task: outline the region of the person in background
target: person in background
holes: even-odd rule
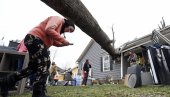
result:
[[[139,55],[138,58],[138,63],[141,68],[141,71],[144,71],[142,72],[146,71],[145,60],[143,56],[141,55]]]
[[[52,64],[49,71],[50,71],[50,82],[53,86],[54,84],[54,78],[56,74],[57,70],[57,66],[56,66],[55,62],[52,62]]]
[[[70,85],[70,82],[73,81],[72,74],[73,74],[71,68],[69,68],[69,69],[65,71],[64,80],[65,80],[64,85],[65,86]]]
[[[9,89],[14,86],[15,86],[16,82],[22,79],[23,78],[27,77],[32,74],[36,74],[36,78],[33,84],[33,92],[32,97],[51,97],[46,95],[46,81],[49,74],[49,67],[50,59],[49,55],[48,50],[51,46],[61,47],[71,45],[73,44],[69,42],[60,34],[64,34],[64,32],[68,32],[70,33],[74,32],[75,28],[74,24],[71,20],[67,19],[57,16],[51,16],[47,18],[38,25],[31,30],[25,37],[23,42],[27,49],[29,54],[29,60],[28,67],[24,69],[19,72],[12,73],[0,79],[0,92],[2,96],[3,97],[7,97],[8,95],[8,89]]]
[[[129,56],[128,61],[130,64],[130,66],[137,65],[137,56],[133,51],[129,51]]]
[[[57,85],[57,83],[59,79],[58,75],[56,74],[53,79],[54,79],[54,81],[53,85]]]
[[[17,51],[20,52],[25,52],[26,53],[28,51],[25,45],[24,44],[24,40],[22,40],[17,47]],[[23,57],[18,59],[17,71],[21,71],[23,66],[24,58]]]
[[[88,85],[87,84],[87,83],[90,67],[91,69],[91,64],[90,64],[88,59],[86,59],[86,60],[83,67],[83,77],[82,86]]]

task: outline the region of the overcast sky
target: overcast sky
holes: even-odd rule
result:
[[[170,0],[81,0],[85,5],[98,22],[101,27],[112,40],[112,35],[111,26],[114,25],[114,29],[116,41],[116,47],[117,47],[128,41],[141,37],[152,32],[153,29],[157,28],[163,16],[166,23],[166,25],[170,25],[170,16],[169,11],[170,7],[169,4]],[[38,24],[43,20],[49,16],[61,15],[52,9],[39,0],[0,0],[0,40],[4,36],[5,45],[7,46],[9,40],[15,40],[17,39],[22,40],[27,33],[31,29]],[[56,52],[54,60],[57,64],[59,66],[63,68],[68,67],[75,67],[75,62],[78,58],[84,49],[87,45],[91,38],[84,33],[77,27],[73,34],[66,34],[67,40],[75,44],[73,46],[63,47],[62,48],[52,47],[50,48],[51,52],[51,57],[53,60],[54,52]]]

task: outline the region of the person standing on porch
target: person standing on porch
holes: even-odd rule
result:
[[[137,65],[137,57],[136,53],[133,52],[135,51],[129,51],[129,56],[128,61],[130,64],[130,66]]]

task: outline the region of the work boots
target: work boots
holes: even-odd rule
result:
[[[32,97],[52,97],[50,96],[46,96],[45,91],[46,93],[45,85],[34,84],[36,85],[33,86],[33,92]]]
[[[17,75],[18,74],[14,73],[12,74],[11,74],[5,77],[1,78],[0,79],[0,95],[3,97],[8,97],[8,90],[13,87],[14,87],[17,81],[16,77]]]

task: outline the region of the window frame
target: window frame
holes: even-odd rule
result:
[[[111,66],[110,65],[110,56],[109,55],[105,55],[103,56],[102,57],[102,62],[103,72],[110,71]]]

